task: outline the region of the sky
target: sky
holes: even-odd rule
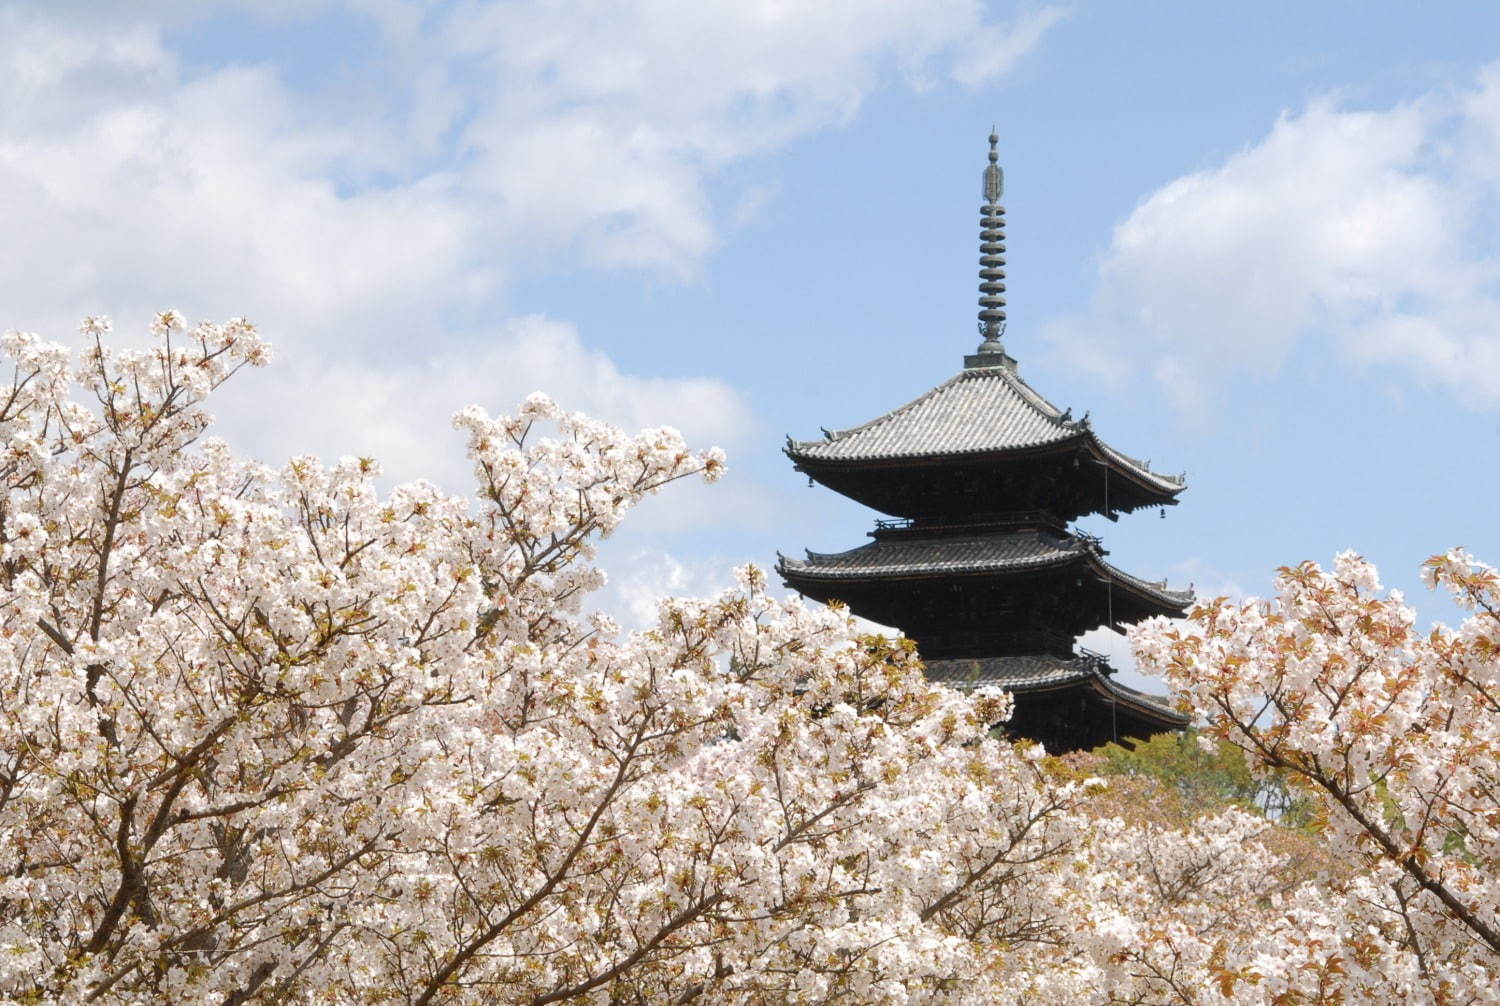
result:
[[[471,401],[503,413],[531,391],[629,428],[668,424],[729,454],[730,474],[716,486],[677,486],[642,507],[605,546],[606,606],[638,625],[663,593],[702,594],[728,586],[735,564],[858,546],[877,515],[797,477],[780,446],[875,418],[956,373],[976,343],[979,184],[991,127],[999,133],[1008,215],[1008,347],[1029,383],[1122,450],[1189,479],[1177,508],[1082,523],[1126,570],[1212,596],[1266,595],[1277,567],[1357,549],[1430,621],[1456,614],[1419,584],[1420,561],[1455,544],[1500,563],[1500,241],[1500,8],[1488,3],[1016,4],[953,0],[641,0],[635,3],[141,0],[132,4],[11,0],[0,14],[0,325],[68,342],[82,316],[108,314],[126,339],[166,307],[208,320],[248,316],[277,348],[273,367],[237,378],[214,403],[220,435],[272,465],[294,454],[376,456],[393,482],[422,477],[466,493],[469,473],[448,417]],[[1097,632],[1084,642],[1127,664],[1124,643]]]

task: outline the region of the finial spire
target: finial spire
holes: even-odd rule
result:
[[[989,137],[989,166],[985,169],[983,192],[987,204],[997,204],[1003,192],[1003,173],[998,164],[998,135],[994,132],[992,126],[992,131]]]
[[[974,356],[1007,359],[1001,341],[1006,325],[1004,268],[1005,264],[1004,223],[1005,210],[1000,201],[1003,191],[1003,172],[999,165],[998,136],[992,129],[989,139],[988,164],[983,173],[983,196],[985,201],[981,209],[979,328],[984,339]]]

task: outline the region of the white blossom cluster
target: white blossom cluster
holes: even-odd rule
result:
[[[0,1000],[17,1003],[979,1003],[1484,1001],[1498,970],[1479,928],[1496,924],[1494,627],[1417,637],[1398,603],[1369,600],[1358,564],[1290,574],[1281,608],[1212,609],[1195,634],[1160,626],[1141,640],[1172,681],[1263,763],[1300,770],[1376,831],[1329,814],[1328,834],[1367,866],[1334,884],[1283,883],[1265,819],[1231,810],[1184,829],[1111,816],[1095,807],[1098,779],[1066,780],[1034,748],[991,736],[1011,707],[998,692],[965,696],[927,684],[909,643],[859,636],[845,612],[772,599],[759,569],[742,569],[739,588],[712,599],[664,601],[650,630],[628,634],[581,604],[602,582],[593,549],[639,499],[678,478],[721,474],[722,455],[689,451],[671,429],[628,435],[533,396],[512,416],[458,415],[477,477],[473,501],[416,482],[381,495],[373,460],[295,458],[279,472],[240,459],[207,431],[206,395],[269,351],[246,322],[188,327],[168,311],[149,353],[112,352],[106,322],[87,320],[80,355],[17,333],[2,340],[13,371],[0,396]],[[1495,576],[1458,554],[1432,568],[1493,616]]]
[[[1305,886],[1260,912],[1240,909],[1255,928],[1247,937],[1226,940],[1223,928],[1196,942],[1153,936],[1133,953],[1165,970],[1182,958],[1211,951],[1213,965],[1201,977],[1221,986],[1218,997],[1196,989],[1193,1001],[1500,1003],[1500,576],[1457,549],[1429,561],[1424,572],[1430,586],[1444,585],[1472,615],[1459,629],[1421,633],[1398,592],[1382,598],[1375,568],[1354,553],[1340,554],[1331,572],[1310,563],[1281,570],[1276,600],[1233,605],[1221,599],[1195,612],[1187,629],[1158,620],[1134,634],[1138,653],[1206,720],[1210,731],[1244,750],[1254,770],[1280,773],[1317,802],[1323,839],[1349,867],[1346,875]]]
[[[1069,840],[1072,788],[1048,784],[1036,764],[984,735],[1007,707],[998,695],[973,701],[926,686],[910,651],[856,639],[844,614],[770,600],[758,570],[744,570],[742,589],[707,601],[665,603],[653,630],[624,636],[603,617],[581,617],[580,601],[603,580],[589,564],[595,545],[636,501],[674,479],[723,471],[718,452],[691,453],[671,429],[629,436],[532,396],[513,418],[460,413],[478,481],[476,501],[445,497],[423,482],[378,494],[372,460],[294,458],[280,473],[239,459],[205,432],[204,397],[243,365],[263,363],[269,352],[245,322],[192,329],[168,312],[149,353],[113,353],[104,322],[88,321],[80,357],[26,335],[5,337],[14,374],[1,402],[0,543],[0,993],[20,1002],[501,1002],[948,998],[982,1002],[999,945],[1055,947],[1061,920],[1043,879]]]

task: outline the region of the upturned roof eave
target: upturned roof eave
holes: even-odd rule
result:
[[[1191,715],[1183,713],[1167,704],[1169,698],[1150,695],[1120,685],[1105,675],[1095,673],[1094,677],[1095,687],[1112,701],[1130,708],[1136,715],[1155,718],[1172,724],[1179,729],[1189,726],[1192,720]]]
[[[1106,562],[1090,549],[1066,549],[1050,555],[1000,562],[978,561],[965,565],[950,563],[942,566],[917,562],[873,564],[867,569],[819,569],[817,559],[836,559],[849,553],[808,553],[808,560],[798,560],[779,555],[776,571],[795,588],[794,580],[823,583],[889,582],[895,580],[937,579],[947,577],[1009,577],[1071,566],[1081,562],[1088,567],[1099,585],[1112,584],[1127,591],[1143,601],[1168,613],[1183,614],[1196,598],[1191,591],[1176,591],[1132,575]]]
[[[894,563],[863,570],[836,571],[819,569],[814,561],[780,557],[776,569],[783,577],[801,576],[808,580],[828,583],[912,579],[933,579],[948,576],[978,576],[1034,572],[1054,567],[1064,567],[1074,562],[1079,556],[1064,554],[1003,563],[974,564],[968,567],[950,565],[943,567],[913,563],[904,568]],[[810,557],[821,554],[809,553]]]
[[[933,466],[952,459],[975,460],[995,460],[1066,453],[1091,439],[1089,431],[1080,429],[1058,438],[1017,445],[998,447],[978,447],[939,451],[878,454],[849,458],[824,457],[809,449],[831,441],[790,441],[782,450],[796,465],[799,471],[806,464],[846,470],[862,468],[888,467],[891,463]]]
[[[852,457],[828,457],[816,451],[817,447],[835,442],[851,431],[835,432],[833,440],[807,441],[788,440],[782,451],[793,463],[794,469],[816,479],[820,472],[847,472],[888,470],[893,467],[934,467],[958,461],[968,464],[1030,459],[1066,455],[1085,447],[1097,462],[1108,465],[1112,472],[1158,499],[1161,505],[1175,505],[1177,496],[1187,487],[1185,478],[1161,474],[1103,441],[1089,426],[1081,425],[1057,438],[1010,446],[982,446],[949,450],[900,453],[881,453]]]
[[[1165,502],[1176,503],[1176,496],[1186,489],[1186,477],[1164,475],[1153,470],[1145,463],[1129,456],[1107,444],[1090,429],[1086,431],[1087,439],[1096,452],[1116,473],[1130,478],[1143,488],[1155,490],[1168,498]]]
[[[1174,591],[1167,587],[1164,581],[1160,584],[1134,576],[1106,562],[1095,553],[1089,552],[1088,561],[1100,579],[1118,586],[1123,585],[1139,596],[1154,601],[1159,605],[1173,610],[1180,615],[1186,612],[1196,598],[1192,591]]]
[[[996,687],[1019,696],[1036,696],[1076,690],[1081,686],[1088,687],[1105,700],[1120,704],[1142,718],[1156,721],[1166,728],[1183,728],[1191,724],[1191,716],[1173,708],[1170,697],[1151,695],[1119,684],[1097,668],[1073,665],[1063,672],[1039,680],[1022,678],[1010,681],[999,678],[965,680],[940,674],[931,678],[935,682],[966,691],[982,687]],[[927,664],[932,668],[950,661],[939,660]],[[1059,661],[1060,669],[1072,661]]]

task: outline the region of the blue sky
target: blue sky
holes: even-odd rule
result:
[[[251,316],[277,346],[278,364],[232,387],[216,408],[231,441],[273,463],[298,452],[375,454],[394,478],[427,477],[463,492],[466,471],[446,418],[470,400],[501,411],[533,389],[630,427],[668,423],[730,452],[731,474],[719,487],[681,489],[652,502],[609,543],[610,604],[638,614],[662,591],[697,593],[723,586],[734,563],[858,545],[875,515],[799,480],[779,451],[785,433],[806,437],[873,418],[953,374],[974,345],[979,182],[990,125],[998,129],[1007,181],[1010,349],[1029,382],[1123,450],[1190,477],[1181,505],[1166,514],[1084,523],[1128,570],[1212,593],[1264,594],[1275,566],[1357,548],[1430,619],[1453,615],[1417,583],[1420,559],[1457,543],[1500,562],[1493,503],[1500,483],[1500,249],[1495,240],[1500,172],[1500,9],[1481,3],[1029,4],[853,2],[229,3],[161,1],[12,3],[0,10],[0,322],[66,340],[83,314],[108,313],[127,331],[169,305],[196,317]]]

